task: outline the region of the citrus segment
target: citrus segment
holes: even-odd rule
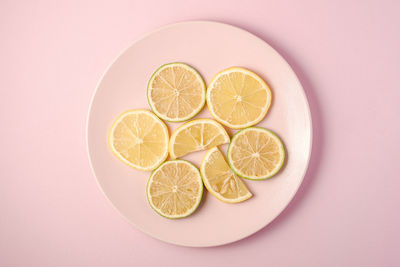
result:
[[[213,194],[216,198],[224,202],[231,203],[236,203],[244,201],[252,197],[252,193],[248,190],[246,186],[243,182],[231,169],[225,160],[223,155],[217,147],[214,147],[207,152],[202,161],[200,170],[202,175],[203,182],[209,192]]]
[[[170,154],[173,159],[180,157],[192,152],[201,150],[205,150],[222,144],[229,143],[230,139],[229,136],[225,130],[220,124],[213,120],[209,119],[197,119],[188,122],[182,125],[175,130],[171,136],[169,146]]]

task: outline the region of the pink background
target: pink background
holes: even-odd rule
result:
[[[400,146],[400,91],[399,80],[400,70],[399,1],[241,1],[239,5],[230,1],[119,1],[4,1],[0,1],[0,126],[0,266],[166,266],[236,266],[262,265],[277,266],[399,266],[400,226],[399,202],[400,172],[399,156]],[[264,39],[283,55],[295,70],[305,88],[311,107],[314,127],[314,145],[310,166],[303,184],[291,204],[273,223],[246,239],[226,246],[199,249],[179,247],[158,241],[133,228],[121,218],[102,195],[90,170],[86,151],[85,136],[86,116],[90,99],[98,80],[110,62],[136,38],[165,24],[196,19],[220,21],[244,28]]]

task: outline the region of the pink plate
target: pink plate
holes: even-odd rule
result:
[[[288,64],[277,52],[261,39],[241,29],[221,23],[200,21],[198,22],[185,22],[166,26],[138,40],[121,54],[105,72],[94,94],[88,115],[87,132],[88,151],[93,171],[100,186],[105,195],[124,218],[140,230],[160,240],[179,245],[199,247],[222,245],[247,237],[265,226],[278,216],[291,200],[299,187],[306,172],[311,150],[311,120],[309,108],[305,94],[295,74]],[[281,172],[271,179],[263,181],[245,181],[254,196],[241,204],[230,204],[222,203],[210,194],[206,192],[197,211],[185,219],[171,220],[162,217],[153,211],[147,201],[145,187],[151,173],[137,171],[121,162],[112,154],[107,143],[108,132],[115,118],[125,110],[139,108],[149,109],[146,94],[147,82],[154,71],[160,66],[169,62],[184,62],[196,68],[208,83],[217,72],[232,66],[241,66],[256,72],[268,82],[273,91],[273,102],[269,112],[263,121],[258,124],[277,133],[283,139],[288,155],[287,160]],[[205,151],[192,154],[184,158],[198,166]],[[210,117],[206,107],[196,118]],[[181,123],[167,123],[171,132]],[[226,146],[221,148],[226,152]]]

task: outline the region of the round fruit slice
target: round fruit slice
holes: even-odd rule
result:
[[[285,156],[285,153],[283,145],[280,139],[272,132],[262,128],[256,127],[244,129],[234,135],[228,149],[228,162],[235,173],[244,178],[255,180],[265,179],[273,176],[279,171],[283,164]]]
[[[256,124],[264,118],[270,106],[272,95],[269,86],[256,74],[246,69],[238,67],[232,67],[218,73],[212,80],[208,87],[207,94],[207,104],[211,114],[218,121],[226,126],[235,129],[245,128]]]
[[[194,212],[201,201],[203,190],[203,184],[199,170],[189,162],[182,160],[173,160],[164,163],[152,173],[147,185],[147,197],[151,206],[156,212],[165,217],[171,219],[182,218],[188,216]]]
[[[231,203],[236,203],[244,201],[252,197],[252,193],[248,190],[246,186],[243,182],[231,169],[225,160],[223,155],[217,147],[214,147],[207,152],[202,161],[200,170],[204,184],[209,192],[215,196],[218,199],[224,202]]]
[[[129,110],[119,116],[112,126],[109,136],[109,144],[111,149],[119,159],[130,166],[143,171],[151,171],[161,164],[168,157],[168,130],[165,124],[155,115],[151,111],[138,109],[139,110]]]
[[[188,122],[182,125],[175,130],[171,136],[169,146],[170,156],[174,159],[185,155],[192,152],[201,150],[205,150],[222,144],[229,143],[230,139],[229,136],[225,130],[220,124],[213,120],[209,119],[197,119]]]
[[[170,63],[164,65],[157,69],[150,79],[147,91],[148,101],[151,108],[157,116],[167,121],[176,122],[188,120],[196,115],[203,107],[205,103],[205,96],[206,86],[200,74],[194,68],[182,63]]]

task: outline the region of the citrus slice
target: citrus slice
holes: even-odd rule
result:
[[[109,136],[109,144],[111,149],[119,159],[130,166],[143,171],[149,171],[154,169],[162,163],[168,157],[168,130],[165,124],[155,115],[151,111],[138,109],[139,110],[130,110],[125,112],[118,117],[112,126]]]
[[[232,67],[218,73],[212,80],[207,89],[207,104],[211,114],[218,121],[226,126],[235,129],[245,128],[256,124],[264,118],[270,106],[272,95],[269,86],[256,74],[246,69],[238,67]]]
[[[203,190],[203,184],[199,170],[189,162],[182,160],[174,160],[165,162],[152,173],[147,185],[147,197],[151,207],[158,213],[163,216],[171,219],[182,218],[188,216],[194,212],[201,201]]]
[[[188,120],[196,115],[203,107],[205,103],[205,96],[206,86],[200,74],[194,68],[182,63],[170,63],[162,66],[156,70],[149,80],[147,92],[148,100],[150,107],[157,116],[167,121],[176,122]]]
[[[262,128],[256,127],[252,127],[250,128],[244,129],[236,133],[233,137],[228,149],[227,158],[231,167],[235,173],[244,178],[255,180],[259,180],[271,177],[279,171],[283,164],[285,156],[285,153],[283,145],[280,139],[272,132]]]
[[[170,156],[174,159],[185,155],[192,152],[201,150],[205,150],[222,144],[229,143],[230,139],[229,136],[225,130],[220,124],[213,120],[209,119],[197,119],[188,122],[182,125],[175,130],[171,136],[169,146]]]
[[[231,169],[225,160],[223,155],[217,147],[214,147],[207,152],[202,161],[200,170],[204,184],[209,192],[215,196],[218,199],[224,202],[231,203],[236,203],[244,201],[252,197],[252,193],[248,190],[246,186],[243,182]]]

